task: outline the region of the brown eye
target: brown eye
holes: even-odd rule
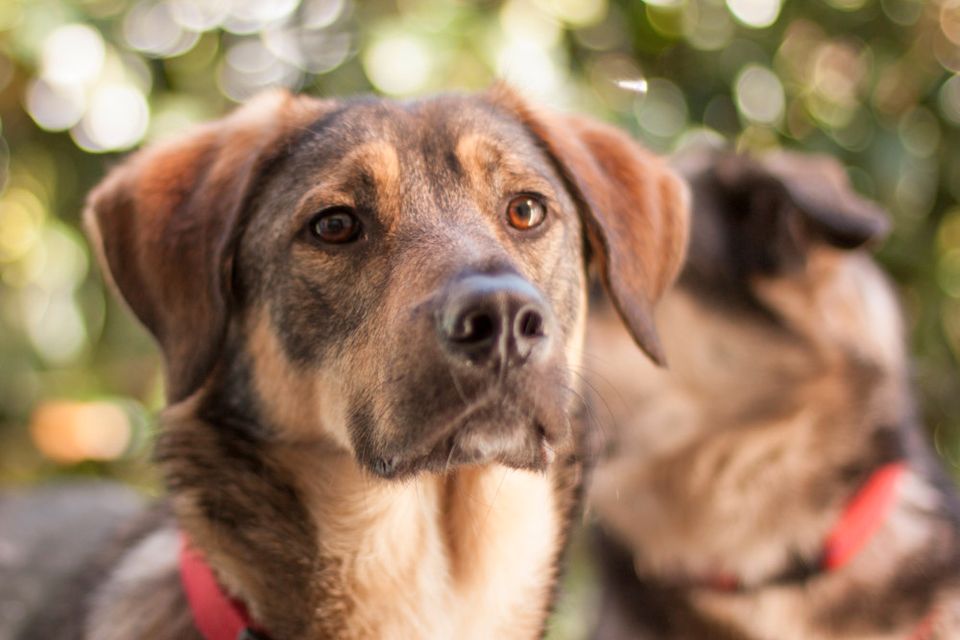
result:
[[[354,214],[347,210],[340,209],[321,213],[311,221],[310,228],[312,234],[318,239],[326,243],[335,244],[341,244],[354,241],[359,237],[361,228],[360,222]]]
[[[546,207],[540,200],[532,196],[526,195],[521,195],[512,199],[508,205],[507,212],[508,221],[511,226],[519,230],[524,231],[534,228],[541,224],[546,217]]]

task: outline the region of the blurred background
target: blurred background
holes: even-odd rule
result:
[[[220,114],[266,86],[280,85],[321,95],[373,92],[395,96],[483,88],[498,76],[512,81],[534,99],[615,121],[656,149],[669,152],[693,135],[721,136],[742,149],[782,146],[833,153],[845,163],[858,190],[881,201],[895,219],[895,230],[879,257],[899,285],[908,316],[916,379],[928,425],[941,454],[955,470],[960,457],[960,205],[960,0],[362,0],[0,0],[0,485],[25,485],[68,474],[116,477],[152,492],[157,487],[146,463],[153,415],[163,398],[160,362],[148,336],[106,291],[78,225],[85,193],[125,151]],[[569,602],[558,617],[556,637],[575,636],[582,617]]]

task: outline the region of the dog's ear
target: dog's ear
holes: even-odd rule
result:
[[[507,108],[519,119],[550,155],[578,203],[592,258],[597,266],[601,279],[619,314],[639,346],[658,364],[665,363],[664,353],[653,322],[653,307],[676,277],[682,262],[686,245],[689,220],[689,193],[686,185],[661,159],[645,149],[619,129],[584,117],[565,115],[532,108],[512,90],[502,84],[490,90],[493,102]]]
[[[726,196],[730,215],[736,218],[742,236],[740,244],[749,248],[753,263],[747,266],[752,270],[769,274],[803,264],[806,255],[812,245],[819,242],[841,249],[852,249],[882,238],[889,230],[889,220],[880,208],[854,191],[841,164],[830,156],[777,152],[757,158],[731,153],[720,154],[716,157],[713,169],[717,183]]]
[[[232,246],[241,226],[239,219],[258,175],[281,151],[290,135],[318,112],[319,101],[293,96],[284,91],[272,91],[256,98],[223,119],[199,127],[182,137],[141,150],[112,171],[90,194],[84,216],[87,229],[106,272],[125,301],[158,342],[164,355],[167,370],[168,394],[171,401],[181,400],[200,386],[212,368],[223,339],[228,310]]]

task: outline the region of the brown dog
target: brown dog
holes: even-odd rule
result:
[[[666,167],[617,130],[587,120],[531,110],[515,93],[500,88],[476,97],[447,96],[402,104],[379,99],[321,100],[275,93],[257,99],[225,119],[136,155],[113,172],[91,196],[86,219],[117,289],[164,350],[170,406],[164,413],[156,454],[171,495],[172,514],[159,510],[127,536],[121,552],[99,559],[99,579],[65,619],[50,615],[28,638],[183,639],[231,618],[245,634],[277,638],[534,638],[543,632],[581,469],[571,432],[585,319],[586,246],[639,345],[660,358],[649,311],[678,269],[686,236],[685,188]]]
[[[960,637],[956,616],[960,602],[960,518],[954,489],[922,438],[909,392],[899,309],[886,278],[859,246],[883,234],[887,225],[877,208],[851,191],[843,167],[829,158],[783,153],[752,159],[734,154],[697,152],[677,163],[692,185],[694,208],[688,260],[678,286],[664,299],[657,317],[671,369],[657,371],[636,355],[610,313],[599,313],[588,334],[587,363],[613,414],[610,451],[597,470],[589,499],[601,525],[598,549],[603,567],[604,597],[597,638],[808,640],[839,638],[917,640]]]

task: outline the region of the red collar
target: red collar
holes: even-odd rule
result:
[[[904,461],[899,461],[884,465],[876,469],[847,504],[840,517],[826,537],[817,562],[800,570],[790,569],[759,585],[745,585],[735,576],[728,574],[714,574],[694,585],[715,590],[729,592],[739,592],[771,585],[782,584],[795,580],[808,578],[820,573],[827,573],[839,570],[848,565],[867,545],[883,526],[896,503],[897,490],[909,469]],[[909,636],[909,640],[930,640],[936,635],[936,625],[939,617],[937,607],[932,607]]]
[[[196,627],[205,640],[266,640],[268,636],[252,621],[244,604],[230,597],[224,593],[212,571],[200,552],[191,547],[186,534],[181,533],[181,545],[179,557],[180,577]]]
[[[826,537],[816,562],[800,561],[760,583],[744,583],[737,576],[726,573],[713,573],[699,579],[688,580],[687,585],[720,591],[737,592],[806,580],[818,574],[836,571],[849,564],[883,526],[896,502],[897,488],[908,470],[905,462],[899,461],[884,465],[875,470],[847,504],[840,517]]]
[[[908,470],[907,465],[901,461],[884,465],[875,471],[847,505],[838,521],[828,535],[824,544],[821,560],[821,569],[827,572],[837,570],[845,566],[861,551],[884,524],[896,501],[897,488]]]

